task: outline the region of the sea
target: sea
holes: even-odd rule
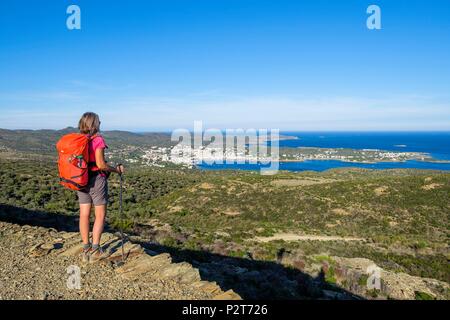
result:
[[[442,162],[427,162],[414,160],[402,162],[354,163],[332,160],[312,160],[300,162],[279,162],[279,170],[298,171],[304,171],[308,170],[317,171],[322,171],[334,168],[352,167],[372,169],[390,169],[401,168],[441,170],[450,171],[450,132],[281,132],[280,135],[297,137],[297,139],[279,141],[279,147],[309,147],[332,148],[371,149],[385,150],[399,152],[420,152],[430,154],[434,159],[444,161]],[[206,170],[221,170],[225,169],[242,170],[257,170],[261,169],[262,165],[254,164],[208,164],[202,163],[196,167]]]

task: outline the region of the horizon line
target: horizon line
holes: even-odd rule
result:
[[[217,128],[205,128],[208,129],[219,129],[220,131],[224,131],[228,129],[235,130],[240,130],[257,129],[255,130],[265,129],[269,131],[273,129],[279,130],[279,132],[304,133],[323,133],[327,132],[332,133],[450,133],[450,129],[442,130],[429,130],[425,129],[423,130],[419,129],[395,130],[390,129],[368,130],[344,129],[327,129],[323,130],[317,129],[312,130],[290,129],[266,128],[223,128],[225,129]],[[134,133],[168,133],[181,128],[177,128],[173,129],[147,129],[143,130],[137,129],[138,130],[122,129],[112,129],[100,130],[104,132],[118,131]],[[78,129],[75,127],[70,126],[58,129],[44,128],[35,129],[17,128],[12,129],[8,128],[0,128],[0,130],[17,131],[60,131],[68,129]]]

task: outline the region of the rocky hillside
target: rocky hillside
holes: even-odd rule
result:
[[[188,298],[211,298],[229,290],[246,299],[450,299],[450,284],[448,233],[450,174],[444,172],[412,170],[331,170],[322,173],[308,172],[294,173],[282,172],[275,176],[261,176],[251,172],[134,168],[127,172],[124,184],[124,215],[118,216],[118,180],[114,175],[110,180],[110,204],[104,241],[111,254],[108,260],[96,266],[81,266],[83,289],[67,291],[67,266],[78,265],[77,248],[78,205],[75,194],[59,186],[54,164],[42,160],[38,171],[34,162],[26,160],[2,161],[0,167],[0,183],[3,191],[0,195],[0,249],[4,257],[0,261],[1,298],[25,297],[70,298],[81,296],[85,298],[180,298],[179,291],[185,285]],[[126,265],[121,267],[116,264],[118,242],[113,230],[124,227],[130,240],[127,246],[130,252]],[[380,286],[375,290],[367,285],[371,275],[370,270],[380,270]],[[206,283],[215,283],[216,293],[207,297],[197,288]],[[175,291],[166,291],[160,280],[173,287]]]
[[[78,233],[61,231],[51,228],[0,222],[0,248],[2,255],[0,266],[0,299],[200,299],[242,299],[232,288],[225,291],[214,281],[206,281],[201,278],[216,279],[223,284],[225,279],[234,278],[232,285],[239,292],[251,297],[249,290],[259,288],[261,292],[253,298],[264,297],[264,292],[271,296],[295,299],[415,299],[447,299],[450,288],[447,283],[433,279],[416,277],[403,273],[395,273],[380,268],[381,289],[367,290],[368,268],[378,268],[370,259],[319,256],[306,257],[300,252],[289,252],[282,254],[279,264],[275,267],[265,265],[259,268],[254,265],[243,266],[231,259],[211,261],[194,261],[195,267],[186,262],[173,263],[170,253],[160,253],[147,249],[136,243],[126,240],[124,245],[125,263],[121,263],[122,259],[121,242],[118,234],[106,232],[102,239],[102,244],[107,253],[107,258],[97,263],[82,263],[80,257],[81,250]],[[80,270],[80,288],[67,287],[74,267]],[[293,274],[283,269],[288,266],[295,270],[303,270],[302,276]],[[229,288],[230,282],[224,286]]]
[[[79,238],[76,232],[58,232],[54,229],[41,227],[0,222],[0,251],[2,255],[0,266],[0,299],[240,299],[239,295],[230,290],[225,292],[215,283],[201,280],[199,271],[186,262],[173,263],[169,254],[159,254],[144,249],[139,245],[126,241],[124,248],[127,261],[121,265],[120,237],[111,233],[105,233],[102,240],[108,255],[106,259],[94,264],[81,264]],[[79,267],[81,278],[80,289],[67,284],[74,266]]]

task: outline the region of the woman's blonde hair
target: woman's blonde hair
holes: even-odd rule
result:
[[[84,134],[88,134],[93,135],[99,132],[100,130],[100,123],[99,116],[95,113],[91,112],[87,112],[85,113],[84,113],[79,121],[79,123],[78,127],[81,133]]]

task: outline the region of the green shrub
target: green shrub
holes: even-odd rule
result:
[[[434,299],[436,298],[431,295],[424,292],[419,291],[415,291],[415,300],[436,300]]]
[[[134,225],[134,221],[130,219],[126,218],[111,218],[109,222],[110,225],[115,229],[122,230],[126,232],[129,232],[133,230]]]

